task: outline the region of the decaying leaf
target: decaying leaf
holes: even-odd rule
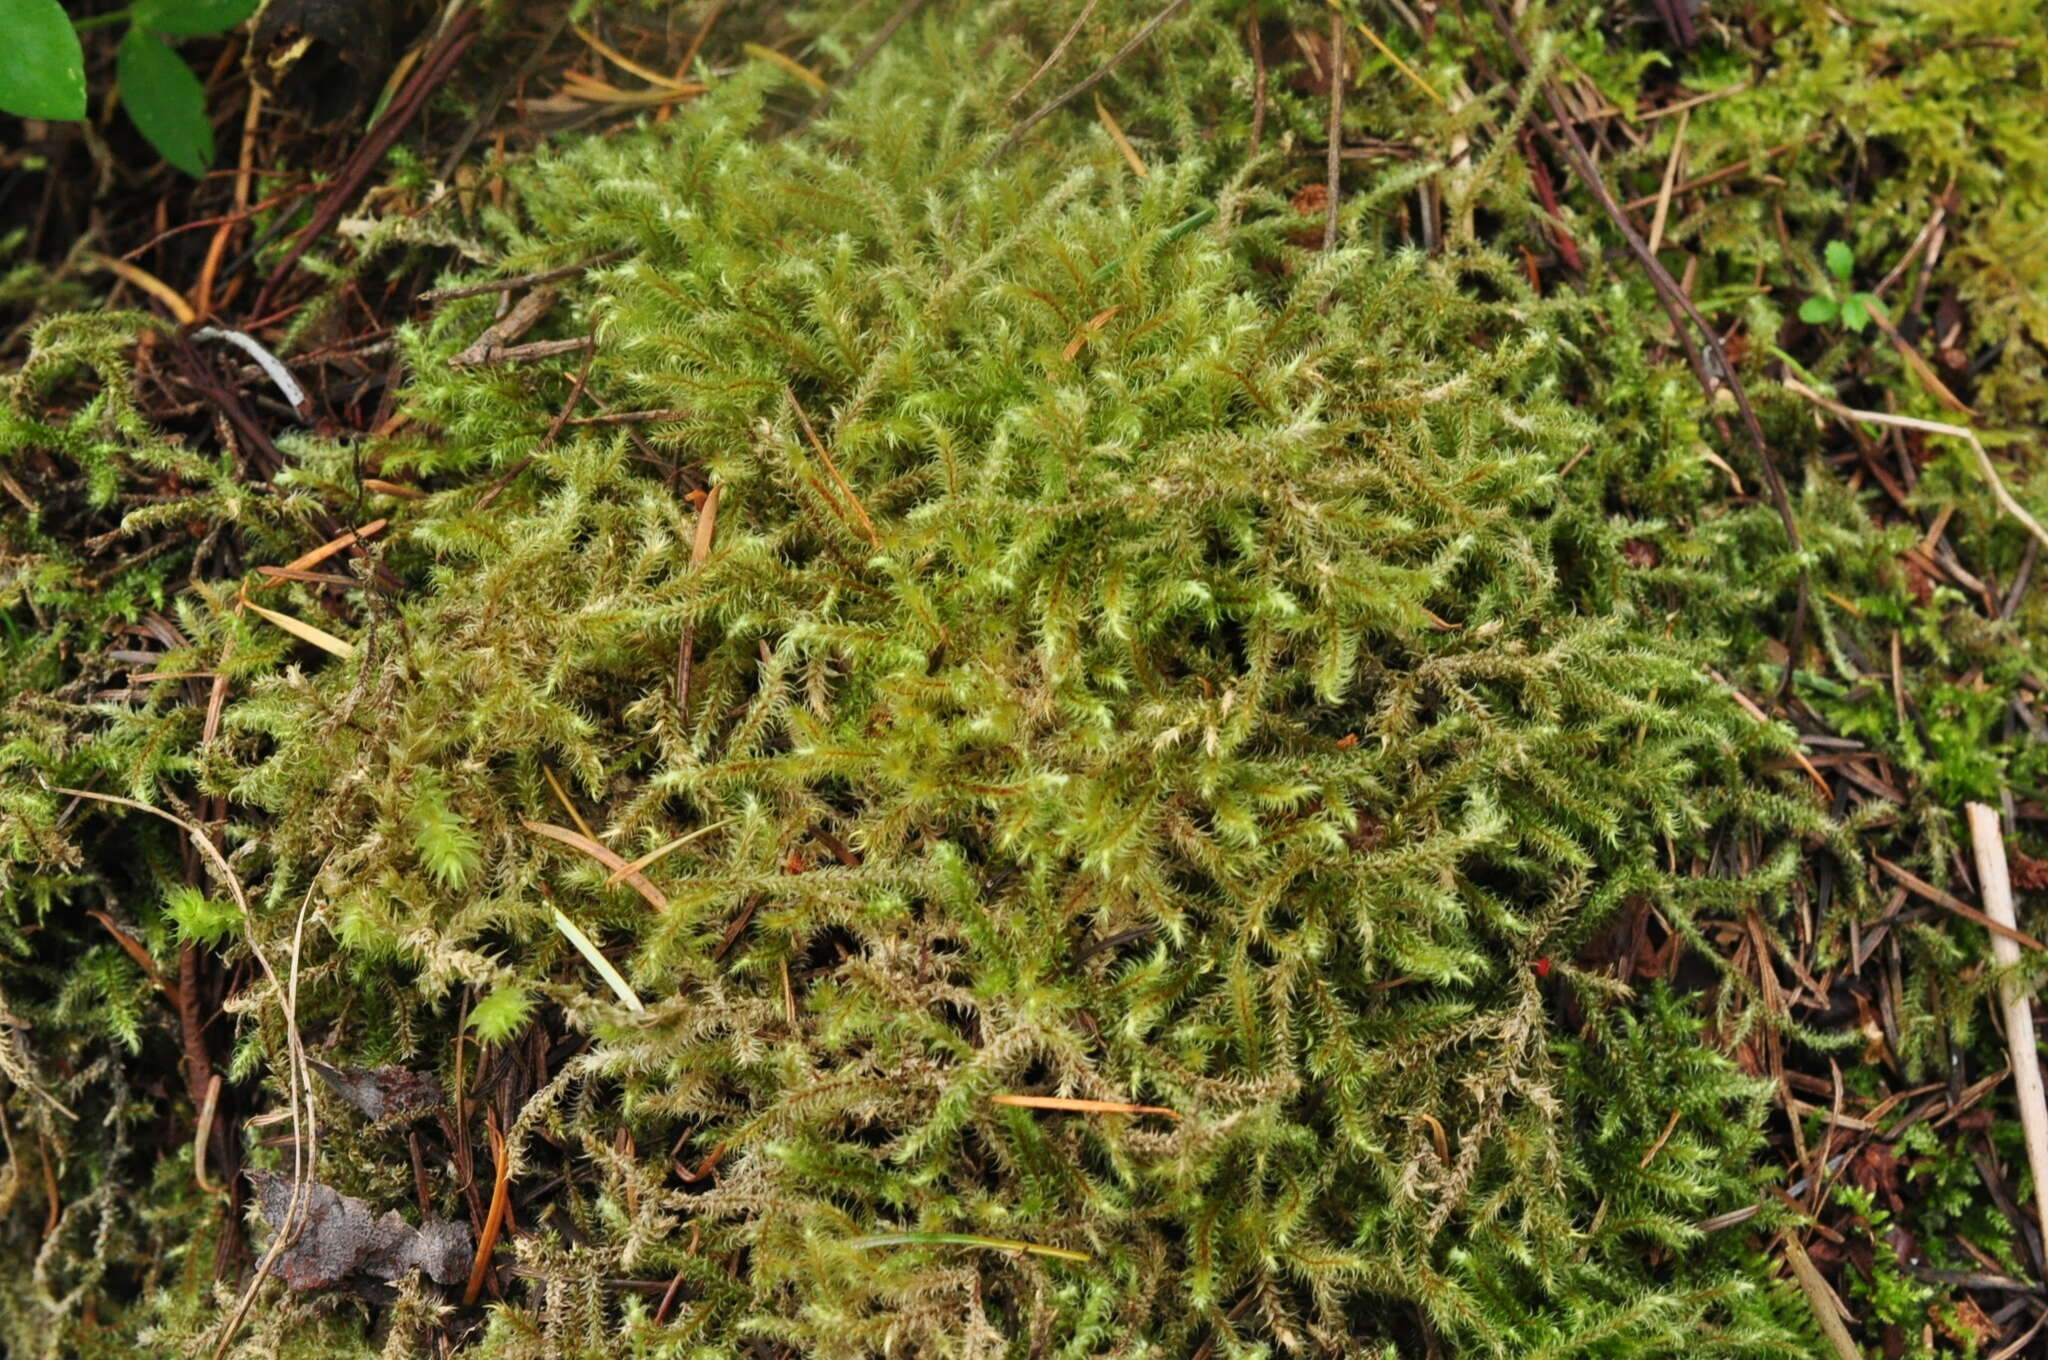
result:
[[[418,1269],[441,1285],[459,1283],[466,1275],[474,1249],[470,1225],[458,1220],[436,1220],[416,1229],[393,1210],[378,1216],[364,1201],[341,1194],[327,1185],[312,1186],[301,1230],[278,1257],[274,1269],[294,1290],[305,1291],[376,1282],[391,1283]],[[274,1232],[283,1225],[292,1200],[292,1178],[281,1173],[253,1171],[246,1174],[256,1191],[261,1216]]]
[[[445,1093],[440,1083],[431,1075],[415,1072],[400,1066],[390,1065],[369,1069],[343,1068],[312,1060],[311,1065],[335,1091],[370,1119],[377,1121],[424,1112],[445,1101]]]

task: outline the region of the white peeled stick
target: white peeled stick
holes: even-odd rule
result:
[[[2018,1104],[2044,1242],[2048,1242],[2048,1096],[2044,1091],[2029,991],[2022,981],[2010,973],[2022,957],[2018,942],[1994,931],[1990,937],[1993,959],[2007,975],[2000,984],[2000,995]],[[1966,807],[1983,907],[1988,916],[2009,929],[2017,929],[2009,871],[1998,812],[1986,804],[1971,802]]]

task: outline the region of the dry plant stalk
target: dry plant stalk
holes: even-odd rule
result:
[[[1885,426],[1959,438],[1967,442],[1973,453],[1978,467],[1999,505],[2025,527],[2036,540],[2048,546],[2048,531],[2013,497],[1998,473],[1984,445],[1974,431],[1964,426],[1877,411],[1852,409],[1823,395],[1794,378],[1787,377],[1784,382],[1786,389],[1844,420],[1861,420]]]
[[[1862,1360],[1862,1354],[1843,1321],[1836,1296],[1795,1236],[1788,1232],[1783,1237],[1784,1255],[1809,1303],[1820,1327],[1840,1360]]]
[[[2006,974],[1999,988],[2017,1100],[2035,1189],[2036,1209],[2044,1237],[2048,1241],[2048,1095],[2044,1095],[2030,990],[2012,973],[2023,957],[2017,943],[1996,931],[1989,936],[1994,961]],[[1985,913],[2011,931],[2017,928],[2010,878],[1998,811],[1982,803],[1972,802],[1965,805]]]

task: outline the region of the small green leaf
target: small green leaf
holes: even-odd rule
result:
[[[130,28],[118,53],[117,70],[123,106],[138,129],[170,164],[196,178],[212,164],[214,152],[213,131],[206,115],[203,86],[187,65],[159,39],[138,27]]]
[[[1853,253],[1847,244],[1837,239],[1828,243],[1825,249],[1825,257],[1828,270],[1844,283],[1848,282],[1852,275],[1854,264]]]
[[[210,898],[196,888],[181,885],[171,888],[166,897],[166,913],[175,925],[182,940],[216,947],[239,926],[239,913],[234,904]]]
[[[1835,319],[1838,309],[1836,302],[1831,298],[1820,296],[1814,296],[1806,299],[1799,308],[1798,315],[1801,321],[1811,325],[1825,324]]]
[[[1843,323],[1851,332],[1860,334],[1869,323],[1869,312],[1862,295],[1853,295],[1841,303],[1841,315]]]
[[[58,0],[0,0],[0,34],[5,34],[9,50],[0,62],[0,110],[26,118],[53,120],[74,120],[84,118],[87,108],[83,55],[75,33]]]
[[[516,1035],[526,1024],[534,1008],[533,998],[525,988],[517,986],[502,986],[495,989],[475,1005],[469,1013],[468,1024],[483,1042],[490,1044],[502,1043]]]
[[[479,840],[452,806],[445,786],[432,773],[420,772],[414,780],[411,816],[414,845],[425,868],[441,889],[460,891],[480,866]]]
[[[145,0],[135,9],[134,20],[136,26],[177,36],[205,36],[224,32],[244,22],[258,8],[258,0]]]

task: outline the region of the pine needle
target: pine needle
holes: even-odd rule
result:
[[[787,55],[762,45],[750,42],[742,44],[742,50],[748,56],[769,62],[779,67],[812,88],[817,93],[822,95],[828,91],[829,85],[825,80]]]
[[[550,766],[543,764],[541,768],[546,781],[559,802],[583,836],[593,842],[600,840],[575,805],[563,785]]]
[[[1183,1117],[1179,1112],[1165,1107],[1122,1102],[1077,1098],[1008,1094],[1000,1094],[991,1098],[994,1104],[1014,1107],[1080,1113],[1141,1115],[1154,1114],[1178,1121]]]
[[[879,547],[879,539],[873,524],[860,500],[840,472],[835,462],[817,434],[807,414],[791,388],[785,388],[786,396],[799,419],[806,436],[841,492],[850,503],[870,544]]]
[[[1423,77],[1385,43],[1375,32],[1361,20],[1355,23],[1362,35],[1406,77],[1441,107],[1447,107],[1446,102],[1441,94]]]
[[[608,888],[615,886],[630,874],[640,872],[674,851],[731,823],[735,818],[728,817],[710,825],[699,828],[675,839],[614,871],[604,884]]]
[[[87,257],[93,266],[111,273],[155,299],[164,306],[181,325],[188,326],[199,320],[196,312],[182,295],[152,274],[129,262],[94,253]]]
[[[1150,172],[1128,139],[1122,127],[1109,111],[1098,93],[1093,97],[1098,119],[1121,153],[1132,171],[1139,179],[1150,179]]]
[[[354,530],[346,532],[295,558],[282,569],[286,571],[308,571],[336,554],[382,531],[389,523],[388,519],[380,518],[369,522]],[[276,584],[277,578],[265,583],[264,588]]]
[[[635,1012],[643,1012],[645,1007],[625,979],[584,932],[557,907],[551,907],[552,918],[557,928],[594,968],[626,1007]]]
[[[1081,1263],[1091,1263],[1094,1258],[1089,1253],[1025,1241],[958,1233],[906,1232],[874,1235],[853,1239],[847,1244],[858,1249],[865,1249],[903,1245],[957,1245],[1009,1252],[1025,1253]]]
[[[316,626],[293,617],[256,605],[244,596],[240,601],[242,605],[284,630],[306,642],[343,659],[351,659],[355,654],[354,646]]]
[[[478,1241],[476,1253],[464,1295],[464,1307],[473,1306],[480,1296],[488,1275],[490,1259],[509,1207],[509,1159],[505,1142],[493,1124],[489,1130],[496,1165],[490,1207]]]
[[[522,825],[532,832],[579,850],[612,870],[627,870],[624,878],[659,912],[666,912],[668,903],[653,884],[615,853],[592,838],[558,826],[522,819]]]

